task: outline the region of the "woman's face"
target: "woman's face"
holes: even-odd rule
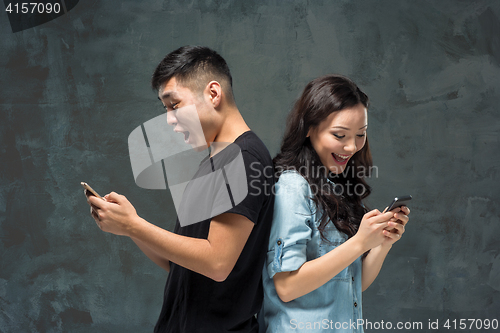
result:
[[[330,171],[335,174],[339,174],[344,171],[349,160],[356,152],[362,149],[366,141],[367,119],[367,111],[364,105],[360,103],[353,107],[340,110],[332,113],[315,128],[309,130],[308,135],[312,145],[319,157],[323,165]]]

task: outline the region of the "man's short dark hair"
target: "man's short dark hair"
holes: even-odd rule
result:
[[[196,46],[183,46],[167,55],[159,64],[155,70],[152,77],[151,83],[154,90],[159,91],[162,85],[174,77],[184,86],[192,90],[201,94],[206,86],[210,81],[214,80],[219,82],[225,94],[228,101],[234,102],[232,90],[232,79],[229,68],[225,60],[216,52],[208,47]]]

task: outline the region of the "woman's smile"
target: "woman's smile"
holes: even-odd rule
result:
[[[332,153],[332,156],[337,163],[341,165],[342,165],[346,164],[352,155],[342,155],[334,153]]]

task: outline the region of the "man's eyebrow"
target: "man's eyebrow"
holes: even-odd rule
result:
[[[341,126],[334,126],[331,128],[337,128],[346,130],[350,130],[351,129]],[[367,124],[365,125],[358,129],[360,130],[365,128],[369,125]]]
[[[157,97],[161,100],[160,101],[163,99],[168,98],[171,96],[171,92],[169,91],[167,92],[165,92],[161,97]]]
[[[178,97],[179,95],[177,91],[173,90],[167,90],[169,91],[164,91],[162,95],[158,97],[160,98],[160,100],[171,98],[177,99],[180,97]]]

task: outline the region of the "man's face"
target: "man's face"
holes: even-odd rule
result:
[[[159,90],[159,98],[167,111],[167,120],[168,124],[174,127],[174,131],[184,135],[184,141],[197,150],[206,148],[208,143],[212,142],[214,138],[210,137],[213,130],[210,105],[203,94],[194,92],[189,88],[182,85],[174,77],[165,83]]]

